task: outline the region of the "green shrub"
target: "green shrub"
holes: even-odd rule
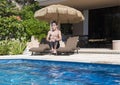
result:
[[[0,9],[0,40],[8,39],[12,39],[13,38],[21,40],[21,37],[24,37],[28,42],[31,38],[31,36],[35,36],[38,40],[41,40],[41,38],[46,37],[47,33],[49,29],[49,24],[47,22],[39,21],[38,20],[34,18],[34,15],[35,11],[41,8],[38,3],[34,3],[27,5],[26,5],[20,10],[15,9],[15,8],[12,3],[10,4],[5,0],[3,0],[0,4],[1,8]]]
[[[3,40],[5,41],[0,41],[0,55],[8,55],[9,53],[9,45],[7,40]]]
[[[10,49],[9,54],[14,55],[18,54],[22,54],[26,46],[26,42],[25,41],[21,41],[21,42],[18,40],[13,40],[9,42],[10,45]]]
[[[34,14],[36,10],[40,9],[40,8],[39,4],[32,4],[30,5],[24,6],[22,10],[21,11],[21,15],[20,15],[22,18],[22,23],[21,23],[25,30],[24,33],[25,31],[27,40],[30,40],[31,36],[35,36],[35,38],[36,38],[40,41],[44,36],[45,38],[49,29],[49,23],[41,21],[38,20],[34,18]]]
[[[10,41],[6,40],[2,40],[4,41],[0,41],[0,55],[13,55],[22,54],[26,46],[26,42],[25,41],[13,40],[8,40]]]
[[[49,29],[49,23],[41,21],[38,20],[34,18],[34,15],[35,11],[41,8],[39,5],[39,3],[35,3],[37,2],[27,5],[25,5],[21,10],[17,10],[14,4],[13,4],[9,2],[6,1],[8,0],[1,0],[0,3],[0,41],[1,39],[0,44],[0,55],[6,55],[10,54],[12,55],[17,54],[21,54],[24,50],[26,46],[26,42],[29,41],[31,38],[31,36],[35,36],[35,38],[36,38],[40,41],[44,36],[45,38]],[[16,40],[10,40],[14,38]],[[25,42],[24,42],[25,39],[27,41]],[[24,40],[22,40],[23,38]]]

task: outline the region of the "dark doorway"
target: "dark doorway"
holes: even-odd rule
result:
[[[64,24],[61,24],[61,32],[65,35],[72,35],[73,34],[72,29],[72,24],[68,23]]]
[[[96,45],[92,47],[110,47],[111,49],[112,40],[120,39],[120,7],[117,6],[117,7],[104,8],[98,9],[89,10],[89,37],[88,35],[91,45],[93,45],[91,44]]]

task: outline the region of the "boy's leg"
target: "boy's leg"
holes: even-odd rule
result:
[[[52,53],[54,50],[54,42],[51,42],[49,43],[51,50]]]
[[[57,53],[56,49],[58,44],[58,41],[55,41],[54,44],[54,53]]]

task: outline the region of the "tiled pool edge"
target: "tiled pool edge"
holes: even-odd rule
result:
[[[0,59],[28,59],[39,60],[43,60],[58,61],[62,61],[66,62],[64,61],[69,62],[78,62],[91,63],[106,64],[115,64],[120,65],[120,55],[118,54],[89,54],[85,53],[87,54],[76,54],[68,56],[61,56],[57,55],[59,56],[51,55],[12,55],[0,56]]]

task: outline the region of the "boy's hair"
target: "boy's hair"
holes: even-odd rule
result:
[[[55,23],[57,25],[59,24],[55,21],[52,21],[51,24]]]

